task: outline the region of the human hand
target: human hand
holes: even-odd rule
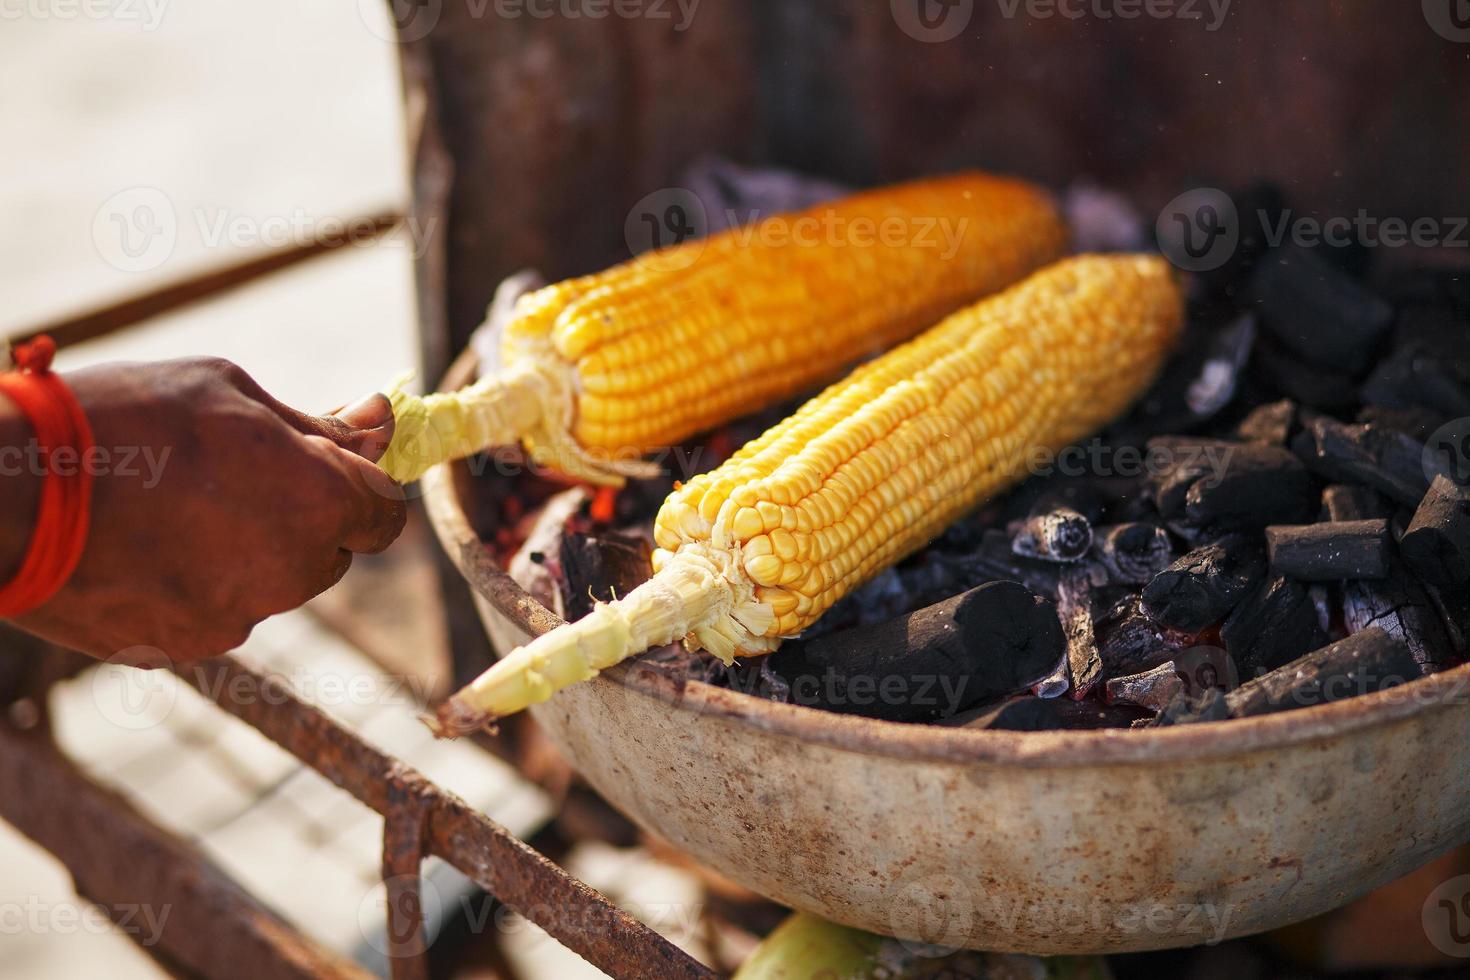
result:
[[[314,417],[289,408],[268,395],[240,367],[223,360],[190,359],[158,363],[112,364],[65,375],[90,420],[101,455],[95,474],[91,532],[81,562],[66,586],[42,607],[15,620],[21,628],[104,660],[134,648],[154,648],[173,664],[210,657],[240,646],[260,620],[297,607],[342,579],[355,554],[383,551],[401,532],[407,514],[401,489],[375,465],[393,435],[392,411],[383,396],[372,396],[336,417]],[[5,518],[29,529],[35,518],[8,507]]]

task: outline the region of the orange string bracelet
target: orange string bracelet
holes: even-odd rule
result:
[[[30,612],[54,597],[69,580],[81,558],[89,533],[93,476],[90,460],[95,443],[90,423],[70,388],[51,369],[56,343],[44,335],[12,348],[13,370],[0,374],[0,391],[14,402],[30,422],[43,466],[42,483],[37,522],[18,573],[13,580],[0,589],[0,618],[11,618]],[[62,474],[54,463],[55,452],[68,447],[75,453],[75,465]]]

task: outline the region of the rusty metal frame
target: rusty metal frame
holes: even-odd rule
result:
[[[392,975],[396,980],[422,980],[430,975],[420,902],[420,866],[425,856],[441,857],[493,896],[595,966],[616,977],[711,978],[715,973],[499,825],[409,766],[370,745],[316,707],[299,699],[282,678],[257,672],[229,656],[211,662],[176,668],[179,676],[222,709],[245,722],[385,818],[381,871],[388,890],[387,923]],[[172,909],[151,954],[172,970],[213,977],[362,977],[361,967],[316,946],[246,893],[199,851],[153,824],[120,795],[97,786],[55,747],[42,725],[28,731],[0,721],[0,816],[58,857],[70,869],[79,893],[109,911],[146,902]]]

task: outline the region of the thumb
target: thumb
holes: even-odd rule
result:
[[[342,409],[322,421],[329,424],[335,422],[349,431],[330,437],[341,446],[374,463],[381,459],[391,442],[395,426],[394,414],[390,400],[383,393],[373,393]]]

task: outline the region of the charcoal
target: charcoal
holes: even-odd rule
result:
[[[1203,357],[1195,373],[1189,379],[1183,395],[1183,400],[1194,422],[1202,422],[1214,417],[1234,398],[1238,388],[1240,376],[1250,358],[1257,331],[1254,317],[1245,314],[1211,336],[1203,348]]]
[[[1230,716],[1225,696],[1217,690],[1212,689],[1194,697],[1181,689],[1147,727],[1171,727],[1177,725],[1226,720]]]
[[[1162,711],[1174,697],[1185,689],[1184,681],[1177,672],[1173,661],[1169,661],[1144,672],[1113,678],[1107,681],[1105,687],[1105,699],[1108,704],[1122,703],[1133,704],[1155,711]]]
[[[1222,625],[1220,635],[1241,676],[1248,678],[1273,670],[1324,644],[1328,638],[1320,625],[1317,609],[1304,583],[1276,575],[1261,581],[1233,610]]]
[[[1188,490],[1185,497],[1185,518],[1193,526],[1226,529],[1257,528],[1269,524],[1306,522],[1316,517],[1320,499],[1312,477],[1300,460],[1287,449],[1250,443],[1229,454],[1221,473],[1197,480]]]
[[[1286,210],[1286,202],[1280,188],[1267,182],[1258,182],[1247,187],[1232,189],[1229,195],[1236,205],[1240,228],[1239,240],[1228,261],[1218,269],[1202,272],[1197,276],[1205,291],[1212,295],[1226,294],[1231,296],[1239,290],[1241,284],[1248,281],[1250,273],[1268,252],[1270,246],[1267,230],[1278,226]]]
[[[1463,590],[1443,590],[1426,584],[1425,592],[1433,604],[1455,659],[1463,660],[1470,656],[1470,593]]]
[[[1314,651],[1286,665],[1248,682],[1224,697],[1231,717],[1252,717],[1321,704],[1376,692],[1405,682],[1419,676],[1419,669],[1407,645],[1380,628],[1372,627]]]
[[[1242,441],[1285,447],[1298,426],[1298,405],[1290,399],[1282,399],[1256,407],[1235,427],[1234,435]]]
[[[1155,524],[1142,522],[1128,522],[1103,529],[1095,539],[1094,550],[1097,560],[1104,568],[1110,582],[1131,585],[1144,585],[1169,565],[1173,557],[1173,547],[1167,531]]]
[[[1011,536],[999,529],[992,528],[984,532],[980,546],[970,558],[970,562],[981,573],[993,579],[1018,581],[1035,591],[1050,598],[1058,596],[1059,582],[1059,565],[1016,556],[1013,552]]]
[[[1091,524],[1101,523],[1108,506],[1110,496],[1097,480],[1059,477],[1048,481],[1038,487],[1027,505],[1026,516],[1031,517],[1059,510],[1070,510],[1080,514]]]
[[[1400,639],[1408,646],[1416,662],[1425,673],[1441,669],[1453,663],[1454,648],[1438,607],[1426,587],[1415,578],[1398,556],[1390,560],[1388,575],[1384,579],[1350,581],[1343,584],[1341,598],[1344,624],[1350,634],[1375,626]]]
[[[1409,343],[1400,347],[1376,366],[1363,386],[1363,396],[1366,401],[1397,409],[1430,409],[1446,418],[1470,415],[1470,380],[1461,364],[1423,343]],[[1470,328],[1461,326],[1462,331],[1470,332]]]
[[[1307,525],[1280,525],[1268,527],[1265,532],[1270,570],[1274,573],[1303,581],[1331,581],[1347,579],[1378,579],[1386,575],[1391,544],[1388,520],[1381,519],[1325,522]]]
[[[1130,594],[1116,602],[1096,624],[1097,649],[1104,677],[1115,677],[1141,672],[1173,659],[1175,653],[1188,639],[1170,631],[1142,610],[1141,599],[1135,594]]]
[[[1178,519],[1184,517],[1187,495],[1192,486],[1202,479],[1217,480],[1223,473],[1229,459],[1250,445],[1242,442],[1181,436],[1163,436],[1148,440],[1146,457],[1150,489],[1159,513],[1167,519]]]
[[[1058,563],[1071,563],[1081,560],[1092,546],[1093,530],[1088,518],[1069,507],[1060,507],[1035,514],[1022,523],[1012,541],[1012,551],[1018,556]]]
[[[1370,404],[1362,407],[1354,417],[1356,422],[1401,433],[1419,442],[1426,442],[1440,427],[1442,418],[1436,413],[1426,409],[1412,407],[1398,408],[1377,404]]]
[[[1407,565],[1421,578],[1430,584],[1445,589],[1460,588],[1470,581],[1470,493],[1443,475],[1438,475],[1416,511],[1400,542],[1400,549]]]
[[[1363,372],[1393,324],[1394,308],[1326,258],[1320,251],[1292,245],[1274,250],[1261,260],[1248,285],[1249,299],[1260,315],[1262,326],[1286,348],[1314,364],[1352,374]]]
[[[1324,489],[1323,496],[1323,506],[1327,519],[1334,522],[1368,520],[1390,517],[1393,509],[1380,493],[1364,486],[1351,484],[1333,484]]]
[[[1089,572],[1085,567],[1072,567],[1063,571],[1059,585],[1057,611],[1065,637],[1070,698],[1080,701],[1102,680],[1103,669],[1097,645],[1092,616],[1092,585]]]
[[[1264,341],[1257,346],[1253,363],[1256,375],[1273,390],[1305,405],[1327,412],[1345,412],[1356,406],[1360,399],[1359,388],[1354,378],[1348,373],[1304,362],[1296,355],[1283,349],[1279,344]]]
[[[1328,418],[1320,418],[1313,421],[1293,444],[1308,466],[1329,480],[1368,486],[1407,506],[1416,506],[1428,490],[1429,478],[1425,472],[1425,449],[1423,444],[1401,433],[1370,425],[1347,425]]]
[[[1175,629],[1196,632],[1223,620],[1266,573],[1265,552],[1253,538],[1243,535],[1228,535],[1220,540],[1189,552],[1154,578],[1145,588],[1142,595],[1144,610],[1158,622]]]
[[[570,621],[579,619],[591,612],[595,602],[606,602],[625,594],[647,579],[651,553],[648,541],[644,537],[615,531],[604,531],[592,536],[563,530],[559,558],[565,582],[564,602],[566,618]]]
[[[1049,699],[1034,697],[1019,697],[980,713],[964,722],[964,727],[1027,732],[1054,730],[1092,730],[1131,727],[1134,722],[1148,717],[1148,713],[1142,709],[1123,704],[1109,705],[1094,701],[1076,702],[1065,698]]]
[[[985,584],[943,602],[887,622],[823,636],[810,642],[790,641],[768,658],[772,671],[789,685],[793,702],[839,712],[897,721],[929,720],[955,713],[980,702],[1021,691],[1051,670],[1063,654],[1064,640],[1056,606],[1015,582],[1000,582]]]

